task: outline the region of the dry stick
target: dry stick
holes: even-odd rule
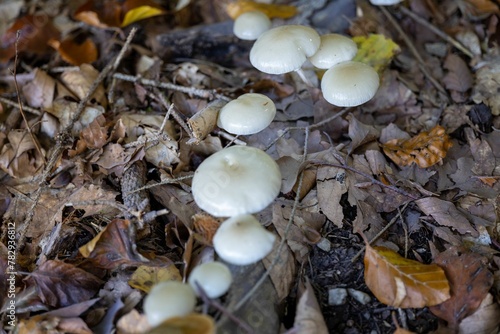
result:
[[[285,246],[288,234],[293,224],[300,197],[303,182],[304,172],[301,172],[299,177],[298,184],[294,201],[288,222],[279,245],[274,256],[273,260],[269,266],[261,277],[256,283],[234,307],[232,311],[235,312],[248,301],[251,297],[260,287],[268,277],[272,269],[273,269],[280,259],[280,255],[283,248]],[[309,134],[309,126],[304,129],[305,133],[304,152],[301,163],[305,162],[307,155],[307,145]]]
[[[226,101],[230,101],[231,99],[223,95],[216,92],[216,90],[208,90],[193,88],[167,83],[146,79],[136,76],[128,75],[121,73],[115,73],[112,77],[117,79],[132,82],[136,82],[144,85],[162,88],[173,90],[189,94],[208,99],[209,98],[216,98],[221,99]]]
[[[466,47],[458,41],[436,27],[436,26],[412,12],[408,9],[400,5],[399,9],[406,15],[410,17],[414,20],[419,24],[422,25],[430,30],[438,36],[454,46],[456,48],[469,57],[472,58],[474,57],[474,54]]]
[[[398,23],[388,11],[383,6],[379,6],[380,9],[385,16],[398,32],[401,36],[410,51],[419,63],[419,67],[423,73],[436,88],[442,93],[446,96],[448,96],[447,92],[443,87],[431,74],[428,70],[422,58],[410,39],[407,34],[403,31],[401,27]]]
[[[186,123],[180,116],[175,109],[175,107],[173,103],[169,106],[165,98],[162,94],[152,94],[153,97],[160,102],[167,111],[168,112],[170,112],[173,117],[182,128],[188,135],[190,139],[194,138],[192,131],[191,131]]]
[[[22,107],[23,110],[38,116],[42,116],[42,112],[40,110],[26,106],[24,106],[18,102],[15,102],[5,98],[1,97],[0,98],[0,102],[2,102],[10,106],[16,107],[19,109],[21,109]]]
[[[176,179],[169,179],[156,183],[147,185],[143,187],[135,189],[134,190],[127,193],[125,194],[128,194],[136,192],[143,190],[149,189],[154,187],[166,184],[176,183],[176,182],[192,178],[194,175],[194,173],[191,173],[191,174],[175,178]]]
[[[86,96],[81,100],[76,110],[75,115],[68,126],[60,132],[55,146],[49,157],[47,164],[46,164],[39,181],[39,186],[33,196],[33,203],[29,209],[20,229],[19,236],[19,240],[18,244],[21,246],[24,242],[26,232],[29,224],[33,218],[35,208],[40,198],[42,191],[46,186],[45,182],[59,158],[64,146],[64,138],[69,137],[74,122],[77,121],[92,96],[102,82],[110,72],[116,70],[131,42],[137,30],[136,28],[133,28],[130,33],[120,52],[117,56],[114,63],[106,66],[96,79],[89,89]]]
[[[30,124],[29,124],[23,109],[23,106],[21,101],[20,92],[16,76],[17,72],[18,56],[18,44],[20,36],[20,30],[18,30],[16,34],[15,51],[14,68],[12,73],[14,80],[14,84],[17,95],[18,105],[21,114],[26,125],[27,130],[34,144],[36,149],[42,158],[45,165],[46,161],[45,157],[42,152],[37,139],[35,137],[32,131]]]
[[[383,229],[372,238],[368,243],[370,245],[374,242],[384,233],[396,222],[398,218],[402,218],[401,213],[405,210],[409,203],[405,203],[402,210],[394,217],[391,220]],[[363,246],[363,248],[352,258],[351,262],[354,263],[365,250],[367,246]]]

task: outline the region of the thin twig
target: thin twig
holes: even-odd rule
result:
[[[405,203],[402,210],[397,212],[399,212],[399,214],[395,216],[394,216],[388,224],[372,238],[373,239],[368,242],[368,245],[370,245],[374,242],[384,233],[396,222],[398,218],[402,218],[401,213],[405,210],[409,203]],[[365,250],[367,246],[363,246],[363,247],[351,260],[352,263],[354,263]]]
[[[45,156],[42,151],[38,141],[34,135],[24,112],[23,107],[21,100],[20,92],[16,76],[17,72],[18,56],[18,44],[20,36],[20,30],[18,30],[16,34],[15,50],[14,67],[12,73],[14,80],[14,84],[17,95],[18,105],[21,114],[26,125],[26,128],[29,134],[36,149],[42,158],[44,165],[46,162]]]
[[[18,102],[15,102],[5,98],[1,97],[0,98],[0,102],[2,102],[10,106],[16,107],[19,109],[21,109],[22,107],[23,110],[38,116],[42,116],[42,112],[40,110],[26,106],[23,105]]]
[[[180,116],[175,109],[175,105],[172,103],[169,105],[165,98],[162,94],[152,94],[151,96],[161,103],[160,104],[167,110],[167,113],[170,113],[177,122],[188,135],[190,139],[194,138],[192,131],[191,131],[186,123]]]
[[[169,179],[156,183],[147,185],[143,187],[135,189],[134,190],[127,193],[125,194],[128,194],[136,192],[143,190],[149,189],[154,187],[166,184],[176,183],[176,182],[192,178],[194,175],[194,173],[187,175],[175,178],[176,179]]]
[[[115,73],[112,77],[117,79],[132,82],[136,82],[144,85],[156,87],[173,90],[200,97],[208,99],[212,98],[216,98],[221,99],[226,101],[230,101],[231,99],[223,95],[216,92],[216,90],[207,90],[188,87],[162,82],[152,80],[130,75],[128,75],[121,73]]]
[[[471,51],[458,41],[447,34],[441,30],[431,23],[424,19],[419,16],[403,6],[400,6],[399,9],[406,15],[410,17],[419,24],[425,27],[430,30],[438,36],[455,47],[467,56],[473,59],[474,55]]]
[[[449,96],[444,88],[431,74],[427,68],[424,61],[416,48],[411,40],[408,36],[403,30],[399,24],[384,6],[379,6],[380,10],[397,31],[398,32],[410,51],[418,62],[419,63],[419,67],[423,73],[432,84],[442,93],[446,96]]]

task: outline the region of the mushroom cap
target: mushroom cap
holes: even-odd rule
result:
[[[272,23],[268,16],[262,12],[256,10],[243,13],[236,18],[234,22],[233,29],[235,36],[243,40],[255,40],[263,33],[271,28]]]
[[[170,318],[180,316],[184,316],[192,312],[196,304],[196,296],[190,285],[175,281],[166,281],[155,284],[145,299],[143,308],[149,323],[153,327],[160,324],[164,321]]]
[[[228,291],[233,279],[229,269],[225,264],[215,261],[201,264],[195,267],[191,272],[188,279],[188,282],[195,291],[197,291],[197,286],[195,283],[199,284],[205,292],[209,298],[217,298],[223,295]]]
[[[388,6],[397,4],[403,1],[404,0],[370,0],[370,3],[374,5],[379,5]]]
[[[253,66],[262,72],[272,74],[281,74],[300,69],[303,63],[318,50],[320,43],[320,38],[318,33],[310,27],[298,25],[284,25],[269,30],[263,33],[255,42],[250,52],[250,61]]]
[[[230,133],[238,135],[247,135],[259,132],[266,128],[274,119],[276,112],[276,108],[274,102],[268,97],[262,94],[252,93],[247,93],[228,103],[220,110],[218,117],[217,125]]]
[[[368,101],[373,98],[377,91],[379,86],[379,77],[376,71],[370,66],[360,62],[351,61],[347,61],[335,65],[325,72],[322,78],[321,85],[322,92],[325,100],[334,105],[342,107],[351,107],[360,105]]]
[[[218,217],[226,217],[249,213],[254,213],[263,209],[271,203],[279,193],[281,185],[281,174],[277,163],[263,151],[254,147],[240,146],[233,146],[224,149],[212,155],[202,162],[195,172],[192,182],[192,194],[197,205],[211,215]]]
[[[213,243],[215,251],[223,260],[235,265],[247,265],[258,261],[262,259],[271,252],[276,236],[264,228],[256,218],[248,214],[232,217],[222,223],[215,234],[213,239]]]
[[[327,69],[341,62],[352,60],[356,54],[358,49],[356,43],[351,38],[338,34],[327,34],[321,36],[321,43],[319,48],[316,53],[308,58],[314,66],[321,69]]]

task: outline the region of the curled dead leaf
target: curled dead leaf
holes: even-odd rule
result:
[[[298,9],[294,6],[277,4],[271,4],[261,3],[253,1],[247,0],[238,0],[238,1],[230,3],[226,6],[226,11],[232,19],[236,19],[240,15],[246,12],[250,11],[257,10],[262,12],[270,18],[284,18],[282,19],[290,18],[296,15]]]
[[[426,168],[442,162],[446,155],[449,148],[451,148],[452,144],[449,137],[446,133],[444,128],[438,125],[428,132],[424,131],[408,140],[394,139],[388,141],[384,144],[382,146],[384,153],[394,162],[400,166],[408,166],[414,163],[421,168]]]

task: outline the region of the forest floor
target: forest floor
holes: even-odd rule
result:
[[[395,6],[375,6],[364,0],[278,1],[279,5],[257,5],[249,1],[212,0],[162,1],[139,0],[113,1],[8,0],[0,2],[0,215],[0,290],[2,333],[382,333],[498,333],[500,326],[500,228],[497,224],[500,207],[500,77],[499,31],[500,3],[495,0],[407,0]],[[235,144],[260,148],[276,161],[283,177],[279,197],[255,216],[276,238],[274,248],[262,261],[246,266],[229,265],[234,280],[227,294],[217,299],[199,298],[193,315],[170,320],[153,329],[143,310],[144,298],[157,281],[185,280],[197,265],[217,259],[211,239],[223,219],[211,217],[197,206],[190,189],[194,171],[211,155]],[[339,33],[353,38],[359,48],[355,60],[373,66],[381,79],[378,93],[368,102],[352,108],[338,108],[325,100],[319,85],[324,72],[306,62],[302,68],[306,81],[295,72],[278,75],[262,73],[251,65],[248,56],[254,42],[241,40],[233,35],[233,17],[249,8],[265,10],[275,26],[294,24],[313,27],[319,34]],[[278,111],[272,123],[261,132],[237,137],[212,124],[194,122],[197,112],[219,107],[245,93],[261,93],[272,99]]]

